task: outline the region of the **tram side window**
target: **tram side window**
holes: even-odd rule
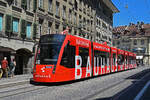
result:
[[[72,45],[67,44],[64,49],[63,55],[62,56],[61,63],[60,64],[66,67],[70,68],[74,68],[75,66],[75,46],[70,46]]]
[[[113,65],[117,64],[116,63],[116,54],[113,54]]]
[[[133,57],[131,56],[129,56],[129,64],[132,64],[133,60]]]
[[[96,59],[95,60],[95,64],[97,64],[98,63],[97,59],[99,58],[99,67],[103,61],[101,63],[101,51],[99,51],[95,50],[94,53],[94,57],[98,58]]]
[[[124,56],[120,54],[118,56],[118,65],[120,65],[124,64]]]
[[[89,50],[90,49],[86,48],[79,47],[79,55],[80,55],[82,59],[82,63],[81,67],[86,67],[88,59],[89,54]]]
[[[126,62],[124,63],[128,64],[128,60],[126,55],[125,58]]]
[[[99,65],[108,65],[106,64],[110,62],[107,62],[108,57],[109,59],[109,54],[110,53],[106,52],[95,50],[94,53],[94,57],[99,57]],[[102,58],[102,63],[101,61]],[[97,64],[97,59],[96,62]]]

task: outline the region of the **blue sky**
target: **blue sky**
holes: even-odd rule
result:
[[[114,13],[113,21],[113,25],[114,27],[119,26],[129,25],[130,22],[135,23],[136,25],[137,21],[141,21],[139,22],[143,21],[145,23],[149,23],[150,25],[150,0],[112,0],[112,1],[117,8],[118,8],[120,12],[115,14]]]

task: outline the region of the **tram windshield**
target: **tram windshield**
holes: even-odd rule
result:
[[[58,58],[61,47],[65,38],[65,35],[61,35],[55,34],[57,35],[46,35],[41,37],[40,40],[40,41],[37,54],[36,59],[36,64],[51,64],[56,65]]]

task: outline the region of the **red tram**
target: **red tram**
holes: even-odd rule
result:
[[[91,40],[86,39],[76,36],[69,35],[55,34],[48,34],[50,35],[45,35],[41,36],[38,46],[37,51],[36,49],[35,62],[33,72],[33,81],[38,82],[61,82],[74,80],[86,78],[100,75],[107,74],[119,71],[128,70],[126,69],[136,68],[135,60],[136,56],[134,53],[129,52],[112,47],[106,46],[108,45],[101,44],[94,42],[89,41]]]

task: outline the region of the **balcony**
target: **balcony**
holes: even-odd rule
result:
[[[39,7],[39,9],[38,7],[39,11],[45,12],[45,10],[43,8]]]
[[[7,4],[5,2],[1,1],[0,0],[0,5],[4,7],[7,7]]]
[[[49,7],[48,12],[49,15],[53,16],[53,11],[52,7]]]
[[[22,8],[17,6],[14,6],[13,4],[12,9],[12,10],[22,13]]]

